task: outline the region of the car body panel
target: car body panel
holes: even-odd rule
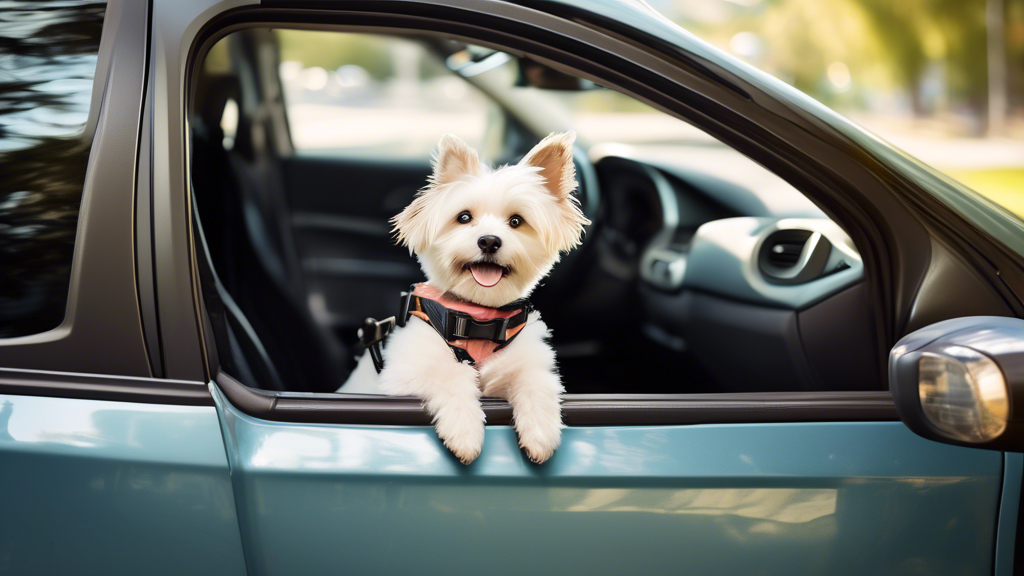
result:
[[[146,165],[152,185],[152,211],[166,217],[153,219],[151,232],[153,240],[153,264],[156,289],[157,322],[163,347],[164,377],[188,380],[204,380],[206,365],[196,309],[198,297],[194,280],[190,244],[191,224],[188,217],[191,207],[187,184],[186,155],[185,84],[188,73],[186,64],[194,38],[204,24],[219,13],[254,4],[256,0],[209,0],[182,2],[175,0],[153,0],[150,97],[146,103],[152,119],[151,133],[144,135],[152,141],[152,163]]]
[[[0,522],[0,574],[246,574],[229,471],[215,408],[208,406],[184,406],[7,395],[0,395],[0,486],[4,522]]]
[[[430,427],[299,425],[259,420],[237,410],[211,385],[222,418],[250,574],[262,575],[320,573],[345,569],[355,573],[539,573],[582,574],[746,572],[876,574],[909,572],[991,574],[1004,455],[938,444],[918,437],[900,423],[828,423],[566,428],[559,452],[543,467],[529,464],[518,447],[512,428],[489,426],[483,454],[471,467],[463,466],[445,450]]]
[[[1021,519],[1019,519],[1022,481],[1024,481],[1024,454],[1018,453],[1005,453],[1004,470],[1004,479],[1002,492],[996,546],[994,575],[999,576],[1009,576],[1015,573],[1013,569],[1016,538]]]

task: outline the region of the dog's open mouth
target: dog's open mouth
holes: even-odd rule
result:
[[[499,283],[502,278],[510,273],[508,268],[489,262],[478,262],[467,264],[464,268],[469,270],[478,284],[484,287],[492,287]]]

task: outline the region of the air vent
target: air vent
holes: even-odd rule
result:
[[[831,243],[820,233],[799,229],[782,229],[769,234],[762,244],[758,258],[760,272],[767,281],[778,284],[801,284],[819,277],[823,271],[832,249]]]
[[[780,269],[791,268],[797,264],[806,242],[812,233],[805,230],[785,230],[774,234],[765,244],[765,258],[768,264]]]

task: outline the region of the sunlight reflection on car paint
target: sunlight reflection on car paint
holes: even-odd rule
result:
[[[787,523],[804,523],[829,515],[835,514],[839,490],[828,488],[711,488],[707,489],[665,489],[661,490],[609,489],[586,489],[581,500],[564,508],[569,512],[630,512],[668,514],[689,514],[709,516],[729,515]]]
[[[253,466],[265,469],[333,470],[359,468],[371,461],[389,462],[382,467],[384,471],[395,472],[423,470],[445,456],[439,443],[430,437],[410,437],[399,432],[380,429],[363,429],[359,431],[327,429],[308,427],[276,431],[264,437],[248,460]]]
[[[188,406],[168,406],[108,401],[71,402],[59,398],[24,396],[0,396],[0,445],[16,450],[27,449],[29,444],[50,444],[54,450],[92,448],[89,453],[97,457],[122,458],[135,451],[150,451],[174,442],[196,441],[195,436],[199,434],[204,442],[219,443],[219,437],[210,437],[199,408]],[[164,425],[174,430],[174,434],[168,435],[164,430]]]

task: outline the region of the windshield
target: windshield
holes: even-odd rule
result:
[[[1017,3],[1001,17],[986,19],[986,2],[842,2],[834,4],[799,0],[707,2],[657,2],[657,12],[646,3],[555,0],[596,14],[664,40],[702,60],[728,69],[739,78],[822,120],[911,179],[1021,256],[1024,251],[1024,138],[1024,75],[1024,27],[1024,12]],[[991,99],[987,69],[1006,71],[1001,98]],[[990,42],[1000,57],[985,56],[986,38],[1006,38],[1006,44]],[[999,115],[984,109],[994,101],[1004,102]],[[872,51],[854,41],[871,40],[877,50]],[[837,114],[834,110],[856,120],[858,125]]]

